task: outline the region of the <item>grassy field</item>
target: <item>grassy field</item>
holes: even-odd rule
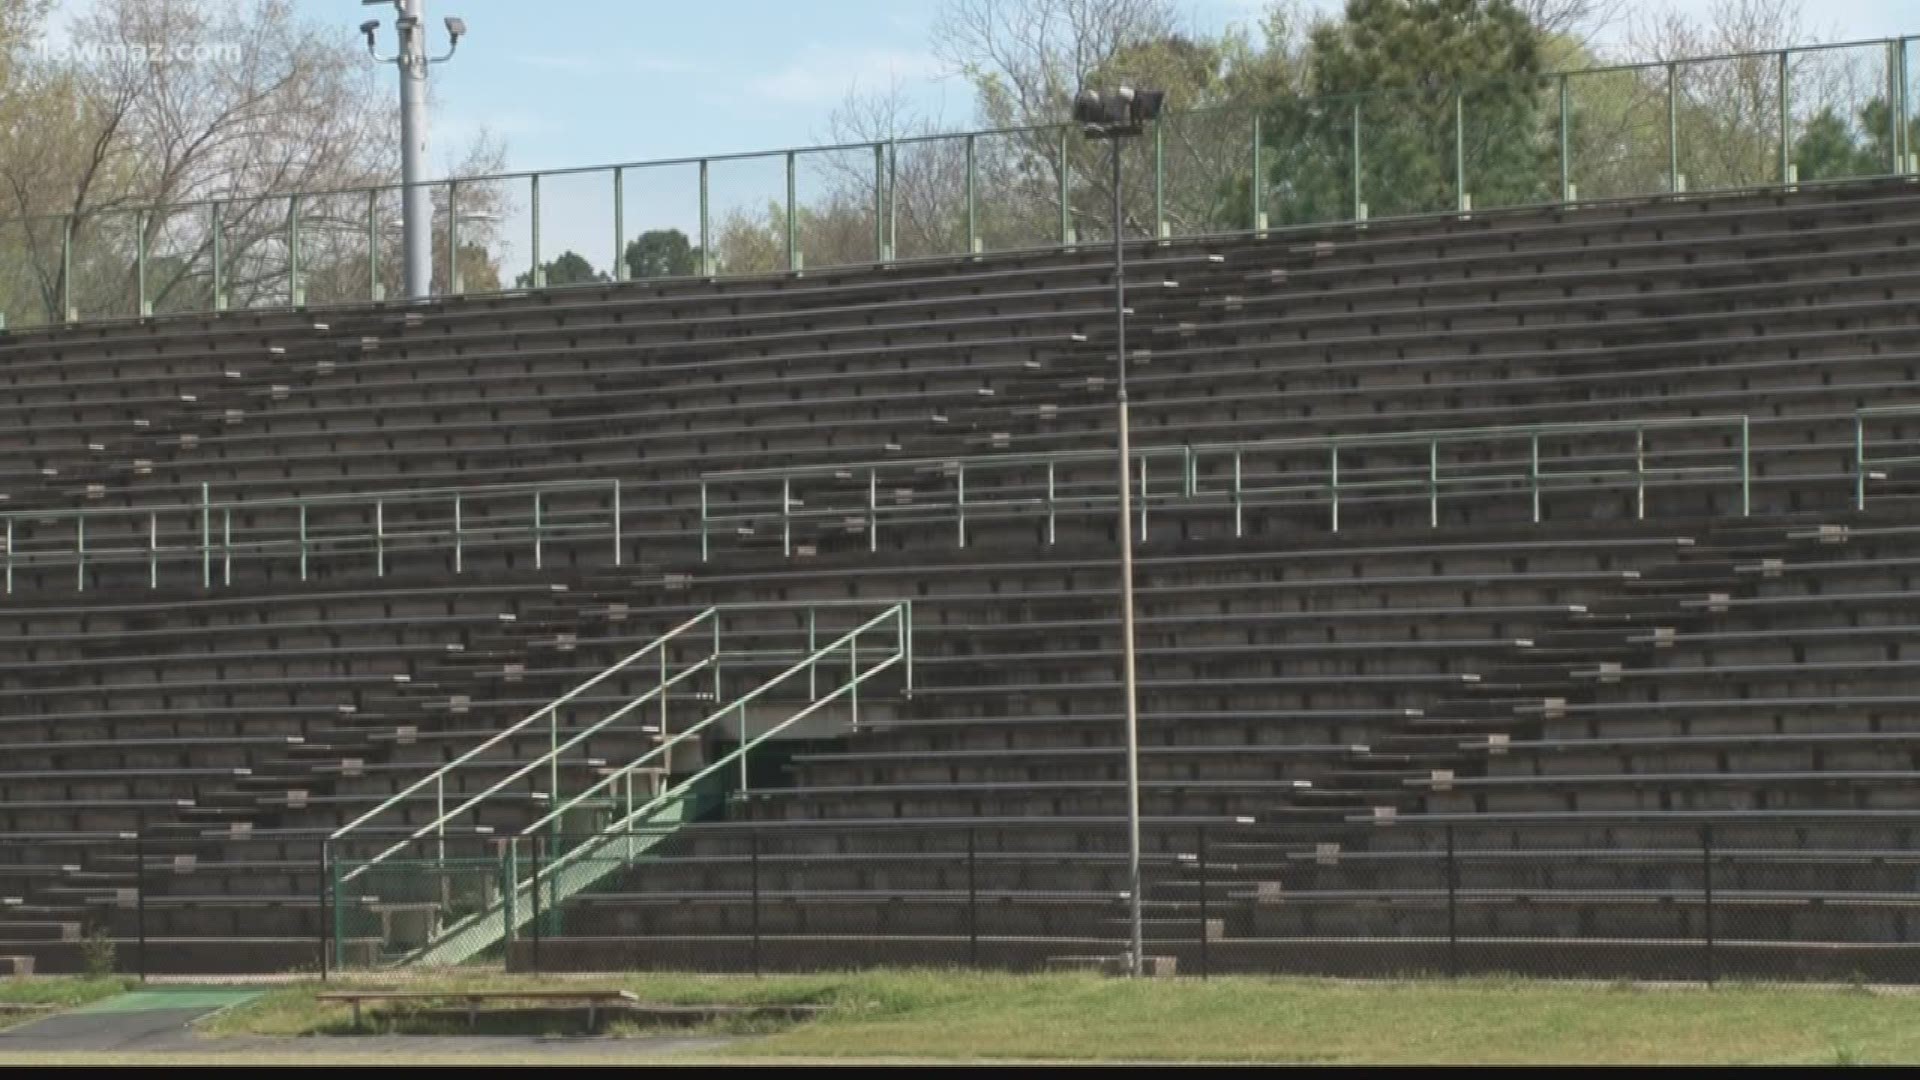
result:
[[[1017,976],[950,972],[894,972],[768,978],[656,975],[599,978],[593,984],[626,986],[653,1003],[800,1002],[828,1006],[819,1020],[741,1037],[718,1055],[731,1059],[1143,1060],[1362,1063],[1884,1063],[1920,1061],[1920,996],[1886,991],[1725,986],[1716,989],[1611,987],[1500,980],[1464,980],[1452,984],[1250,979],[1127,982],[1088,975]],[[278,990],[214,1019],[209,1035],[292,1035],[346,1030],[347,1011],[314,1002],[312,985]],[[498,976],[445,982],[453,987],[525,985],[526,980]]]
[[[131,980],[121,977],[90,978],[53,976],[27,979],[0,980],[0,1028],[27,1021],[43,1014],[37,1010],[26,1009],[15,1011],[7,1006],[53,1006],[57,1008],[69,1008],[105,998],[120,992],[131,984]]]

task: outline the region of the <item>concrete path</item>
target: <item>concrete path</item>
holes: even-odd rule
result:
[[[738,1040],[728,1038],[668,1036],[622,1038],[510,1036],[417,1036],[391,1035],[304,1037],[242,1036],[216,1039],[199,1035],[190,1028],[195,1021],[255,997],[260,991],[230,988],[172,987],[136,990],[66,1012],[0,1031],[0,1061],[26,1056],[79,1057],[83,1055],[111,1055],[122,1061],[151,1054],[158,1060],[243,1058],[321,1061],[374,1055],[413,1061],[478,1058],[490,1060],[640,1060],[687,1052],[719,1050]]]

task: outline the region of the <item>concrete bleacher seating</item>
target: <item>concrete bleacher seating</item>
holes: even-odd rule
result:
[[[1125,910],[1124,784],[1112,516],[1112,296],[1107,252],[1085,249],[745,280],[649,282],[333,310],[151,320],[0,336],[8,582],[0,624],[0,932],[53,967],[79,963],[75,926],[146,935],[179,967],[311,964],[328,922],[322,840],[709,604],[740,612],[728,684],[744,688],[808,651],[802,604],[913,601],[914,687],[835,711],[662,852],[570,899],[545,957],[744,966],[743,919],[772,943],[753,963],[801,965],[822,954],[805,937],[872,933],[870,962],[940,958],[920,936],[1008,965],[1113,949]],[[1840,844],[1794,814],[1919,811],[1920,727],[1905,719],[1920,633],[1907,614],[1920,564],[1911,475],[1879,475],[1858,509],[1858,410],[1918,401],[1920,275],[1904,265],[1920,229],[1920,189],[1878,182],[1433,218],[1141,245],[1128,264],[1133,445],[1267,444],[1241,457],[1200,456],[1184,488],[1151,459],[1137,582],[1149,938],[1186,958],[1197,937],[1243,968],[1374,969],[1275,943],[1330,934],[1380,941],[1433,932],[1437,829],[1465,843],[1469,923],[1481,937],[1654,934],[1634,903],[1680,910],[1660,933],[1694,932],[1697,861],[1662,835],[1659,815],[1716,814],[1727,901],[1757,941],[1902,941],[1912,917],[1895,868],[1838,885],[1808,868]],[[456,799],[514,777],[473,821],[494,844],[727,697],[715,688],[584,739],[552,773],[519,770],[650,684],[638,671],[578,701],[580,712],[501,741],[457,774]],[[1512,483],[1421,488],[1442,458],[1419,440],[1325,452],[1325,439],[1572,424],[1544,446],[1546,468],[1628,477],[1558,486],[1532,504]],[[1452,477],[1526,474],[1526,440],[1450,441]],[[391,832],[433,821],[435,798],[411,794],[377,824]],[[1899,847],[1908,828],[1891,820],[1850,833],[1860,850]],[[1872,935],[1842,927],[1852,893],[1879,903]],[[722,735],[679,752],[677,776],[725,752]],[[1212,828],[1217,865],[1196,876],[1199,827]],[[1634,480],[1639,439],[1667,472]],[[1916,426],[1892,418],[1873,437],[1897,444]],[[965,522],[954,479],[963,463],[973,479]],[[1332,470],[1348,488],[1330,515]]]

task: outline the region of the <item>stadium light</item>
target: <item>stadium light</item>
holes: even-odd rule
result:
[[[359,26],[375,62],[395,64],[400,73],[405,289],[410,300],[426,299],[431,293],[431,202],[424,175],[427,143],[426,83],[429,66],[450,60],[467,29],[463,20],[451,16],[444,21],[451,42],[445,55],[430,58],[426,52],[425,0],[362,0],[363,5],[392,4],[396,10],[397,53],[390,57],[380,56],[377,49],[378,20],[368,20]]]
[[[1130,937],[1129,972],[1136,978],[1144,973],[1143,901],[1142,897],[1137,665],[1134,609],[1129,412],[1127,388],[1126,321],[1121,150],[1121,140],[1140,135],[1146,124],[1157,119],[1165,103],[1165,91],[1124,88],[1103,92],[1082,89],[1073,102],[1073,117],[1087,136],[1111,141],[1113,209],[1115,323],[1119,484],[1118,527],[1121,561],[1122,622],[1128,821],[1128,873]]]

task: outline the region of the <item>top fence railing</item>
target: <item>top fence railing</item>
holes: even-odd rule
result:
[[[1309,224],[1920,173],[1920,112],[1908,85],[1920,34],[1894,38],[1510,77],[1453,86],[1238,103],[1169,113],[1144,138],[1126,146],[1125,230],[1142,238],[1225,234]],[[778,273],[1110,240],[1111,198],[1100,149],[1066,124],[432,180],[435,297],[630,279]],[[188,312],[370,302],[400,293],[400,185],[199,199],[141,208],[0,221],[0,328]]]

